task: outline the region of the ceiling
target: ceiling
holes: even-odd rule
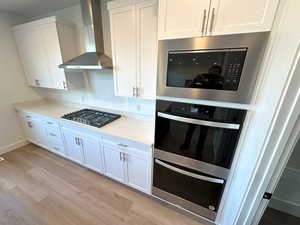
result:
[[[72,6],[79,3],[81,1],[79,0],[0,0],[0,11],[4,11],[9,12],[23,16],[28,17],[34,17],[44,15],[57,10]]]

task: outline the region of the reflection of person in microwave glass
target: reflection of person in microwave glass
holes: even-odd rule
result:
[[[221,75],[222,73],[222,68],[218,65],[214,65],[212,66],[211,66],[207,73],[200,74],[195,77],[192,81],[190,85],[191,88],[198,88],[217,89],[223,89],[224,79],[225,78]]]

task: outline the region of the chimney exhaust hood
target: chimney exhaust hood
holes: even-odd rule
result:
[[[112,69],[112,61],[109,57],[104,54],[104,43],[103,36],[102,19],[101,4],[101,0],[81,0],[81,7],[84,26],[85,40],[86,47],[92,50],[85,53],[58,66],[60,68],[75,70],[77,69],[82,70],[91,70]]]

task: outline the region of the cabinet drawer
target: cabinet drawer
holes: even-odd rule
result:
[[[103,145],[109,147],[113,149],[117,149],[122,152],[144,159],[146,159],[150,160],[151,158],[151,149],[150,149],[147,151],[143,150],[145,149],[136,148],[134,145],[134,147],[128,143],[121,140],[117,140],[116,138],[115,142],[107,139],[103,139]]]
[[[64,147],[62,143],[61,144],[55,143],[48,143],[48,147],[50,151],[58,154],[61,155],[65,156],[65,151]]]
[[[45,121],[43,121],[46,126],[49,127],[54,127],[58,128],[59,126],[59,125],[58,121],[51,119],[47,119],[49,118],[45,119],[43,120]]]
[[[46,130],[47,137],[49,142],[53,143],[62,144],[63,142],[62,143],[62,138],[59,128],[53,127],[47,127]]]

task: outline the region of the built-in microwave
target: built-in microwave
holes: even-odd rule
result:
[[[257,77],[260,59],[264,50],[266,41],[268,37],[268,33],[254,33],[250,34],[229,35],[189,39],[169,40],[159,41],[158,96],[211,100],[246,104],[250,103],[251,97]]]

